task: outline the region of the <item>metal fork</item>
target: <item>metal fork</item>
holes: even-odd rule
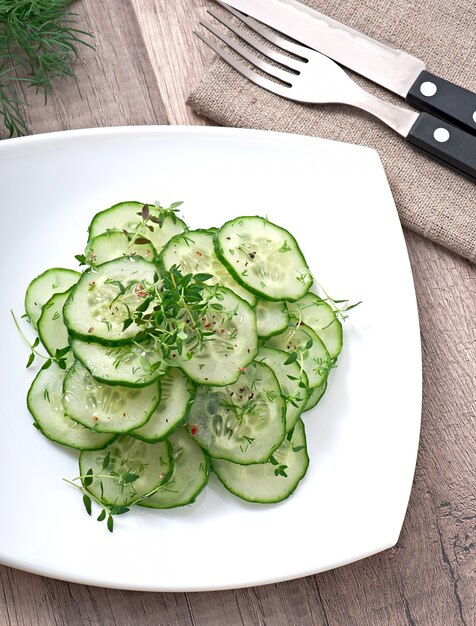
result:
[[[231,66],[252,82],[282,97],[304,103],[339,103],[353,106],[366,111],[379,119],[410,142],[444,163],[476,180],[476,137],[427,113],[418,113],[380,99],[362,89],[332,60],[316,51],[287,40],[264,27],[257,21],[216,0],[219,4],[265,40],[294,56],[290,57],[265,44],[253,34],[248,33],[240,26],[213,10],[208,10],[209,14],[250,46],[253,51],[208,22],[200,21],[201,25],[252,65],[271,77],[265,77],[210,39],[206,38],[198,31],[193,32]],[[272,64],[257,53],[277,62],[281,67]]]

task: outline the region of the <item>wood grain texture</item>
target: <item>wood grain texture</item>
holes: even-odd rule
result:
[[[70,584],[0,566],[0,626],[98,625],[103,626],[224,626],[476,626],[476,618],[476,288],[476,268],[464,260],[414,234],[406,233],[420,312],[424,378],[421,444],[410,503],[398,545],[384,553],[333,571],[277,585],[212,593],[178,594],[127,592]],[[98,52],[83,51],[77,68],[78,82],[61,82],[46,109],[38,100],[30,110],[31,125],[35,132],[100,125],[158,123],[207,123],[185,107],[185,98],[210,55],[190,32],[207,7],[205,0],[108,0],[102,3],[84,0],[76,5],[84,26],[96,32]]]
[[[31,106],[26,110],[29,127],[36,133],[87,127],[144,124],[167,124],[168,120],[161,93],[147,53],[135,11],[129,1],[106,0],[99,2],[92,0],[83,0],[74,4],[74,10],[78,15],[78,28],[94,34],[94,50],[83,46],[79,47],[79,59],[75,66],[76,79],[70,78],[57,81],[45,107],[43,95],[36,95],[30,90],[22,96]]]

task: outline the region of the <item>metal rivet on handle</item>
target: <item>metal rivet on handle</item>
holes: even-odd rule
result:
[[[476,124],[476,112],[475,110],[472,116],[473,119]]]
[[[425,96],[430,97],[434,95],[437,91],[437,87],[435,83],[428,81],[426,81],[421,84],[420,88],[420,92]]]
[[[441,143],[447,142],[450,137],[450,132],[445,128],[440,127],[435,130],[433,135],[435,140]]]

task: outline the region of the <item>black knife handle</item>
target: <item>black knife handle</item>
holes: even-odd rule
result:
[[[418,109],[427,111],[458,126],[471,133],[476,135],[476,93],[470,91],[453,83],[423,70],[407,94],[406,101]]]
[[[420,114],[407,136],[409,142],[435,157],[440,161],[463,173],[476,181],[476,137],[453,125],[425,112]]]

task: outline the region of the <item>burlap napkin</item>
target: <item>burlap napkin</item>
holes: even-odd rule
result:
[[[189,97],[188,104],[199,113],[227,126],[264,129],[304,134],[370,146],[377,150],[383,162],[403,225],[475,262],[476,258],[476,184],[441,165],[409,145],[399,136],[372,117],[355,109],[338,105],[302,105],[285,100],[250,83],[217,57]],[[303,0],[309,5],[393,47],[400,48],[425,61],[428,70],[476,92],[476,1],[470,0]],[[402,99],[349,72],[364,88],[378,96],[407,107]]]

